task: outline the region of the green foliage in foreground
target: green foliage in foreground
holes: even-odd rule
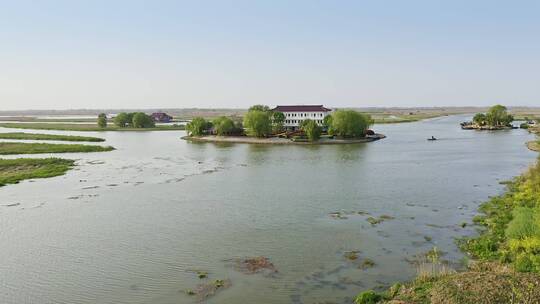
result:
[[[481,303],[539,303],[540,298],[540,160],[524,174],[508,184],[508,191],[503,195],[496,197],[481,205],[480,211],[484,214],[475,218],[474,222],[485,228],[478,237],[462,240],[460,247],[476,259],[465,272],[446,271],[422,275],[421,271],[414,281],[391,288],[386,292],[377,294],[371,291],[364,292],[358,295],[355,303],[370,303],[369,299],[376,299],[376,303],[439,303],[458,304]],[[432,261],[430,265],[436,265]]]
[[[55,158],[37,159],[30,159],[22,158],[20,159],[0,159],[0,186],[17,183],[22,180],[36,178],[46,178],[65,174],[74,164],[73,160]]]
[[[15,132],[10,133],[0,133],[0,139],[6,139],[29,140],[49,140],[60,141],[93,142],[101,142],[105,141],[104,139],[95,137],[74,136],[68,135],[64,135],[42,134],[31,133]]]
[[[23,154],[57,153],[67,153],[90,152],[97,152],[110,151],[115,149],[109,146],[88,145],[76,144],[60,144],[38,143],[28,143],[6,142],[0,142],[0,155]]]
[[[514,180],[509,186],[507,193],[501,196],[493,198],[482,205],[480,209],[484,214],[475,218],[475,222],[486,228],[479,237],[465,240],[461,244],[462,248],[476,258],[482,260],[497,260],[504,263],[511,263],[517,271],[528,272],[540,272],[540,161],[534,167],[530,168],[528,172]]]
[[[515,272],[499,264],[481,264],[473,266],[465,272],[453,273],[424,278],[419,278],[407,284],[396,284],[387,291],[382,293],[377,293],[369,291],[362,293],[355,298],[355,303],[386,303],[390,304],[407,303],[467,304],[478,303],[538,303],[540,296],[540,277],[536,274]]]
[[[382,296],[376,293],[372,290],[368,290],[361,293],[356,297],[354,303],[357,304],[375,304],[379,302],[382,298]]]
[[[45,130],[77,131],[160,131],[179,130],[183,130],[186,128],[182,125],[158,125],[154,127],[148,128],[121,127],[114,125],[109,125],[104,128],[99,127],[95,124],[87,124],[53,123],[0,123],[0,127],[22,129]]]

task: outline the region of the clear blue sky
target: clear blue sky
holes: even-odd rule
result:
[[[540,106],[540,1],[453,0],[443,1],[293,1],[48,1],[0,0],[0,109],[60,108],[244,107],[255,103],[274,104],[321,103],[330,106],[447,106],[504,104]]]

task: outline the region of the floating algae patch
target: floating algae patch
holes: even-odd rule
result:
[[[363,259],[361,263],[358,267],[360,269],[365,270],[374,267],[376,265],[374,261],[372,259],[366,258],[364,259]]]
[[[340,212],[333,212],[328,215],[334,219],[348,219],[348,218],[344,213]]]
[[[338,211],[329,213],[330,217],[334,219],[348,219],[350,215],[351,217],[358,216],[370,215],[370,213],[366,211],[360,210],[357,211]]]
[[[194,296],[197,302],[203,302],[207,299],[213,296],[218,292],[225,289],[230,287],[232,284],[229,279],[219,279],[211,282],[207,282],[203,283],[197,285],[195,289],[189,289],[184,292],[190,296]]]
[[[352,250],[354,251],[347,251],[344,253],[344,257],[348,260],[350,261],[354,261],[358,259],[359,257],[360,251],[356,250]]]
[[[368,217],[366,220],[373,226],[374,226],[384,221],[383,219],[372,217]]]
[[[372,226],[375,226],[387,220],[391,220],[396,218],[395,217],[388,215],[382,215],[378,217],[375,217],[371,216],[366,219]]]
[[[270,276],[278,273],[278,271],[274,264],[270,262],[269,258],[262,256],[257,256],[259,257],[238,258],[231,260],[234,269],[242,273],[247,274],[252,274],[261,273],[264,275]]]

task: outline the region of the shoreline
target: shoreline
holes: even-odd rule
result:
[[[274,137],[268,138],[259,138],[244,136],[218,136],[212,135],[199,137],[185,136],[180,138],[187,141],[198,142],[227,143],[261,144],[282,145],[329,145],[352,144],[357,144],[371,142],[386,138],[386,136],[382,134],[375,134],[374,136],[358,139],[320,139],[314,142],[302,141],[302,142],[290,140],[292,139]]]
[[[355,303],[365,304],[372,303],[390,304],[407,303],[478,303],[487,298],[489,303],[510,303],[512,299],[533,299],[537,302],[540,297],[540,270],[533,264],[519,263],[524,254],[528,260],[539,255],[535,251],[523,251],[524,245],[516,247],[517,242],[525,243],[523,239],[507,234],[511,225],[525,225],[526,219],[517,217],[514,212],[525,206],[515,198],[534,197],[540,169],[540,156],[530,167],[512,180],[504,193],[492,197],[478,206],[478,215],[473,218],[472,224],[483,228],[474,236],[457,239],[457,247],[467,256],[468,262],[464,270],[455,270],[446,266],[441,254],[437,254],[417,265],[417,275],[410,280],[395,282],[392,286],[381,292],[366,290],[355,296]],[[531,151],[539,151],[540,142],[531,141],[526,144]],[[502,261],[502,257],[514,259]],[[538,238],[529,234],[528,238]],[[508,218],[508,214],[514,215]]]
[[[537,152],[540,152],[540,141],[530,141],[526,143],[529,150]]]

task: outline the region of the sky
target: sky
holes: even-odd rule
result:
[[[511,106],[540,106],[540,1],[428,0],[319,1],[315,0],[219,1],[118,1],[84,0],[52,1],[0,0],[0,110],[108,108],[243,108],[253,104],[322,104],[332,107],[481,106],[499,103]]]

